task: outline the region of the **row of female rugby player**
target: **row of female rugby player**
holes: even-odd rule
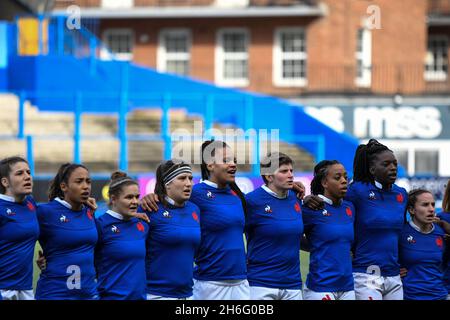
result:
[[[316,165],[311,185],[312,195],[302,200],[304,187],[293,183],[293,162],[288,156],[280,153],[271,155],[271,160],[279,160],[279,167],[273,174],[263,175],[264,185],[244,196],[235,183],[236,164],[230,148],[224,142],[208,141],[202,145],[202,151],[209,145],[215,149],[215,158],[224,159],[223,163],[203,161],[202,168],[202,182],[192,187],[192,168],[186,163],[169,160],[158,166],[155,193],[145,196],[138,208],[140,195],[137,183],[121,172],[114,173],[109,187],[110,209],[95,219],[94,214],[95,205],[90,197],[91,182],[87,168],[79,164],[62,165],[49,188],[49,203],[36,205],[32,197],[32,179],[27,162],[23,158],[13,157],[0,161],[0,286],[2,299],[243,299],[344,300],[449,299],[449,263],[444,251],[450,213],[444,212],[436,218],[433,195],[425,190],[406,191],[395,184],[397,173],[397,162],[392,150],[372,139],[367,145],[360,145],[355,153],[353,182],[348,185],[345,168],[338,161],[323,161]],[[37,240],[43,249],[37,262],[42,271],[38,281],[35,297],[32,290],[33,256]],[[301,247],[310,252],[309,272],[305,285],[301,282],[299,252]],[[443,210],[449,211],[449,187],[448,185]],[[406,212],[410,213],[411,219],[406,219]],[[246,249],[243,234],[248,242]]]

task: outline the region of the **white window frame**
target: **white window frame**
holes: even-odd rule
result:
[[[273,84],[278,87],[302,87],[307,85],[307,70],[305,70],[305,77],[293,78],[283,78],[283,59],[305,60],[305,69],[307,69],[307,43],[306,32],[304,28],[300,27],[280,27],[275,29],[274,34],[273,57],[273,63],[272,61],[273,69]],[[305,52],[288,52],[286,53],[282,52],[282,46],[281,41],[283,33],[303,33]]]
[[[443,35],[429,35],[427,46],[427,57],[425,65],[424,76],[425,81],[446,81],[448,77],[449,64],[448,59],[449,40],[447,36]],[[438,71],[430,70],[426,70],[426,67],[431,61],[434,65],[438,62],[429,60],[433,60],[432,53],[429,49],[429,42],[432,40],[439,41],[443,41],[445,44],[445,48],[447,55],[447,61],[441,60],[443,61],[439,61],[441,68],[445,63],[447,66],[447,73],[443,70],[436,70]]]
[[[129,61],[133,59],[133,50],[135,41],[135,37],[133,29],[129,28],[112,28],[108,29],[105,29],[102,35],[103,42],[107,48],[102,48],[100,53],[100,57],[104,60],[110,60],[113,58],[117,60]],[[111,34],[118,35],[129,35],[131,43],[130,47],[131,53],[115,53],[108,47],[108,43],[107,39]],[[111,50],[112,56],[108,51]],[[108,48],[108,50],[105,49]]]
[[[250,66],[249,55],[249,50],[251,41],[250,36],[250,31],[246,28],[222,28],[217,31],[216,37],[215,60],[215,80],[216,84],[227,87],[245,87],[249,85]],[[243,53],[225,53],[223,49],[223,35],[230,32],[236,32],[245,34],[247,42],[247,52]],[[224,63],[225,59],[247,60],[247,78],[227,79],[223,77]]]
[[[411,176],[416,175],[416,163],[415,159],[416,151],[438,151],[438,175],[443,176],[450,176],[450,165],[448,161],[450,157],[450,140],[438,139],[431,140],[425,139],[406,140],[390,139],[380,139],[379,142],[383,144],[388,145],[394,152],[398,149],[407,150],[408,152],[408,163],[407,174]]]
[[[101,0],[100,6],[102,7],[100,8],[110,9],[129,8],[135,7],[134,6],[134,0]]]
[[[249,6],[250,2],[249,0],[215,0],[214,5],[218,7],[225,7],[229,8],[236,7],[245,7]]]
[[[188,75],[190,74],[191,58],[192,38],[192,34],[190,29],[184,28],[167,28],[160,30],[158,38],[157,59],[157,70],[163,72],[167,72],[167,61],[172,60],[182,60],[188,62]],[[164,44],[164,37],[167,35],[183,35],[187,37],[188,53],[167,53],[166,48]]]
[[[357,45],[355,53],[356,65],[356,77],[355,82],[356,86],[361,87],[370,87],[372,78],[372,31],[368,28],[364,27],[357,30],[357,35],[356,40],[358,45],[359,40],[359,31],[362,30],[362,36],[361,51],[358,51],[358,47]],[[358,76],[358,61],[362,61],[362,67],[363,69],[362,76]]]

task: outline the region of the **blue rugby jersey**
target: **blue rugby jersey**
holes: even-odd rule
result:
[[[86,207],[79,211],[73,211],[67,202],[57,198],[46,204],[39,205],[37,210],[39,223],[41,231],[39,239],[45,257],[47,261],[47,267],[41,274],[37,284],[36,293],[36,299],[49,300],[73,300],[98,299],[96,280],[96,273],[94,265],[94,251],[98,238],[93,212]]]
[[[327,292],[350,291],[354,290],[354,284],[352,270],[352,266],[351,249],[354,238],[354,216],[355,210],[352,203],[344,200],[340,205],[333,205],[331,200],[321,196],[325,203],[325,208],[322,210],[313,210],[306,207],[303,211],[303,220],[305,227],[305,233],[311,245],[309,271],[306,282],[306,286],[310,289],[316,292]]]
[[[404,295],[404,300],[446,300],[447,292],[443,279],[442,264],[444,249],[444,232],[439,226],[435,225],[433,231],[427,234],[421,233],[411,220],[404,227],[401,233],[399,249],[400,259],[401,266],[407,269],[407,275],[402,278]]]
[[[247,277],[250,285],[262,287],[282,289],[302,289],[300,266],[300,243],[303,232],[303,225],[301,207],[294,193],[289,191],[287,197],[281,199],[266,186],[262,186],[246,195],[247,207],[246,227],[247,247]]]
[[[146,239],[148,234],[149,228],[148,224],[136,218],[125,220],[121,214],[110,210],[96,219],[97,230],[99,238],[95,252],[95,264],[97,273],[98,289],[100,299],[105,300],[145,300],[146,274],[145,275]]]
[[[36,213],[36,205],[32,197],[28,196],[20,203],[15,202],[14,198],[0,194],[0,290],[32,290],[33,266],[33,262],[35,245],[39,235],[39,226]]]
[[[199,222],[200,212],[199,208],[195,204],[188,201],[183,207],[176,207],[170,204],[166,206],[160,205],[158,211],[150,213],[146,212],[150,220],[150,228],[146,243],[147,248],[146,265],[146,273],[147,279],[146,292],[149,294],[172,298],[184,298],[192,296],[193,292],[193,274],[195,253],[200,243],[200,227]]]
[[[197,205],[200,209],[201,242],[196,259],[196,267],[194,273],[194,278],[198,280],[209,281],[216,281],[246,279],[246,256],[243,236],[245,224],[245,218],[241,200],[229,187],[219,189],[215,184],[209,181],[204,182],[194,185],[191,197],[191,201]]]
[[[387,277],[399,275],[400,267],[398,261],[398,243],[400,234],[404,224],[405,215],[407,200],[407,193],[405,189],[394,184],[390,190],[382,190],[381,185],[375,181],[375,184],[358,182],[353,182],[349,186],[345,199],[352,202],[355,208],[355,240],[353,250],[354,255],[353,264],[353,272],[366,273],[370,274],[379,272],[381,276]]]
[[[447,241],[446,244],[443,263],[444,263],[443,267],[444,271],[444,282],[445,282],[448,293],[450,294],[450,241]],[[446,221],[446,222],[450,223],[450,212],[442,212],[438,214],[439,218]]]

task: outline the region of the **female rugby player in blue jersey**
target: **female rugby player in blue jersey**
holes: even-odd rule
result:
[[[335,160],[325,160],[318,163],[314,169],[314,177],[311,183],[311,193],[320,197],[326,203],[323,210],[314,210],[304,207],[303,212],[303,221],[305,229],[305,234],[310,244],[310,258],[309,271],[303,293],[305,300],[355,300],[354,284],[352,270],[351,248],[354,238],[353,224],[355,208],[351,202],[344,200],[347,190],[347,173],[342,164]]]
[[[450,241],[447,233],[446,240],[446,245],[444,257],[444,279],[448,293],[447,300],[450,300]],[[442,212],[439,213],[438,216],[441,220],[450,223],[450,180],[448,180],[444,194],[442,205]]]
[[[202,144],[201,151],[202,162],[201,167],[203,182],[194,186],[190,200],[200,208],[201,243],[196,256],[195,262],[193,298],[197,300],[232,300],[249,299],[249,286],[246,277],[246,256],[243,236],[245,223],[244,209],[245,205],[245,199],[235,182],[235,176],[237,169],[232,149],[223,141],[207,141]],[[154,195],[149,195],[143,198],[143,207],[148,210],[157,210],[158,206],[156,202],[159,198]]]
[[[20,157],[10,157],[0,160],[0,294],[4,300],[33,300],[34,298],[32,287],[33,269],[33,260],[35,245],[39,235],[39,226],[36,214],[36,204],[31,196],[32,190],[33,182],[29,166],[26,160]]]
[[[261,174],[264,181],[264,185],[245,195],[247,205],[246,218],[247,256],[247,276],[250,286],[250,299],[255,300],[302,300],[302,286],[299,255],[300,249],[300,242],[303,232],[303,226],[301,208],[296,195],[292,190],[294,185],[293,162],[290,157],[282,153],[274,153],[268,155],[261,163]]]
[[[98,289],[100,300],[145,300],[146,277],[145,272],[146,240],[149,229],[148,224],[140,221],[136,216],[139,198],[139,188],[138,183],[130,178],[124,172],[114,172],[111,176],[108,193],[110,209],[96,220],[99,239],[95,252],[95,264],[97,273]]]
[[[353,172],[353,181],[349,186],[345,199],[353,203],[355,210],[355,241],[352,249],[353,253],[353,271],[355,286],[356,300],[403,300],[403,294],[402,283],[400,277],[400,266],[398,260],[398,242],[405,219],[407,196],[406,190],[396,185],[397,173],[397,161],[393,152],[375,139],[370,139],[368,143],[359,145],[355,154]],[[317,203],[324,201],[311,197],[305,200],[305,204],[314,209],[318,209]]]
[[[191,166],[181,161],[169,160],[159,165],[156,172],[156,182],[155,193],[161,201],[159,208],[156,212],[147,212],[150,219],[150,231],[147,238],[147,249],[146,266],[147,284],[146,288],[147,300],[177,300],[192,299],[193,293],[193,274],[195,253],[199,246],[200,240],[200,211],[197,205],[189,201],[192,191],[192,171]]]
[[[411,216],[411,220],[405,224],[401,234],[399,252],[401,266],[407,270],[407,274],[402,278],[405,300],[446,300],[448,292],[444,282],[442,268],[444,249],[444,230],[436,224],[435,205],[434,197],[429,191],[422,189],[416,189],[409,192],[408,196],[408,211]]]
[[[91,192],[91,180],[88,169],[84,165],[66,163],[59,168],[58,172],[52,182],[49,191],[49,203],[38,206],[38,217],[40,228],[39,241],[43,250],[43,254],[46,260],[46,266],[39,278],[36,291],[36,299],[61,299],[84,300],[98,299],[94,261],[94,249],[98,239],[97,231],[92,210],[86,206]]]

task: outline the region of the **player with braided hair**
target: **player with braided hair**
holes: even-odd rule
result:
[[[352,270],[351,248],[354,238],[353,226],[355,209],[351,202],[344,200],[347,190],[347,173],[342,164],[335,160],[323,160],[314,167],[314,177],[311,183],[311,192],[325,202],[324,210],[313,210],[307,207],[303,207],[303,220],[305,228],[305,234],[310,244],[310,267],[303,293],[305,300],[355,300],[354,284]]]
[[[403,300],[403,295],[402,283],[400,277],[400,267],[398,259],[398,247],[400,234],[405,221],[407,198],[407,193],[405,189],[396,185],[398,164],[394,153],[386,146],[371,138],[367,144],[359,145],[354,156],[353,173],[353,181],[349,186],[345,200],[352,202],[355,208],[355,239],[353,247],[353,273],[355,285],[356,300]],[[314,209],[318,209],[322,200],[314,196],[305,199],[305,205]]]

